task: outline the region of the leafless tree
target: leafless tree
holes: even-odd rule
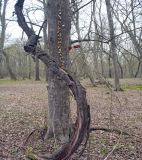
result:
[[[0,41],[0,63],[2,63],[2,56],[6,57],[5,58],[8,71],[11,78],[12,79],[16,80],[16,77],[12,70],[10,66],[9,58],[7,54],[4,50],[5,37],[7,24],[6,25],[6,20],[5,15],[6,17],[6,11],[8,0],[3,1],[1,0],[0,3],[0,18],[1,26]]]
[[[118,66],[118,62],[117,64],[118,58],[116,49],[116,45],[114,37],[115,35],[114,30],[114,26],[112,14],[112,10],[110,0],[106,0],[105,2],[106,2],[107,13],[108,19],[109,28],[110,36],[110,41],[111,39],[110,44],[110,50],[112,57],[114,69],[114,73],[115,77],[114,76],[115,80],[115,89],[116,91],[120,91],[121,90],[119,80],[119,75]]]

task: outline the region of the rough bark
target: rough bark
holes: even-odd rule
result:
[[[33,55],[37,55],[38,58],[49,68],[50,72],[54,77],[56,76],[59,82],[63,80],[64,85],[71,90],[73,94],[77,104],[77,117],[75,125],[75,129],[71,137],[69,142],[64,145],[61,149],[49,157],[50,156],[46,155],[36,156],[38,160],[45,160],[49,159],[56,160],[67,160],[78,148],[85,138],[86,138],[86,142],[87,140],[89,135],[90,121],[90,108],[87,102],[86,97],[86,92],[78,80],[75,80],[66,70],[59,67],[59,62],[54,58],[48,55],[47,53],[36,46],[36,43],[33,44],[33,40],[35,43],[37,40],[37,36],[34,35],[36,34],[32,34],[30,29],[26,25],[25,19],[22,12],[24,0],[18,0],[15,6],[15,9],[18,20],[18,24],[21,26],[24,31],[28,36],[29,40],[27,44],[24,48],[27,53],[27,51],[29,52]],[[52,33],[55,37],[54,33],[55,35],[53,28],[48,27],[50,28],[49,37],[49,46],[52,45],[56,45],[55,41],[51,38]],[[49,22],[52,23],[48,25],[50,25],[54,24],[56,20],[56,16],[55,16],[57,11],[55,10],[51,12],[49,11],[49,16],[51,16],[50,14],[54,13],[56,13],[52,15],[54,20]],[[49,51],[53,54],[57,51],[55,47],[54,50],[50,49]],[[58,4],[53,2],[56,0],[52,0],[52,5],[56,5]],[[50,2],[48,5],[50,6],[49,9],[53,8],[52,7]],[[64,44],[68,45],[68,42],[64,42]],[[69,2],[65,1],[64,4],[68,3]]]
[[[47,2],[48,17],[48,43],[49,53],[56,61],[60,67],[63,63],[63,67],[66,71],[68,67],[67,61],[68,63],[68,51],[67,49],[69,45],[70,37],[70,26],[69,7],[69,3],[70,2],[61,0],[59,1],[55,0],[51,0]],[[59,138],[63,143],[63,141],[67,141],[69,140],[70,130],[70,121],[69,117],[70,113],[69,96],[69,90],[66,84],[63,80],[59,78],[49,70],[48,77],[48,135],[49,137],[54,135],[54,137]],[[58,29],[58,18],[59,10],[61,10],[61,16],[62,24],[61,28],[62,36],[62,59],[59,58],[61,58],[58,50],[58,39],[57,35]]]

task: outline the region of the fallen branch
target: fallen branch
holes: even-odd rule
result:
[[[120,130],[118,129],[113,129],[105,128],[98,127],[94,128],[90,128],[90,132],[97,131],[103,131],[108,132],[115,133],[119,135],[126,135],[130,136],[132,135],[128,133]]]
[[[103,131],[105,132],[114,133],[119,135],[123,135],[136,138],[135,140],[138,142],[141,142],[142,141],[142,137],[140,137],[137,135],[132,134],[118,129],[113,129],[98,127],[94,128],[90,128],[90,133],[94,131]]]

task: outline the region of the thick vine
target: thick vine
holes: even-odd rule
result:
[[[85,89],[78,80],[77,80],[66,71],[59,66],[57,65],[56,61],[52,58],[44,51],[40,48],[37,47],[37,42],[39,38],[39,36],[35,34],[33,30],[29,28],[29,27],[26,22],[24,16],[22,12],[24,3],[24,0],[17,0],[17,2],[15,5],[15,12],[17,16],[17,20],[19,25],[27,35],[28,37],[28,41],[26,45],[24,46],[24,50],[34,56],[36,54],[37,57],[55,74],[59,77],[66,82],[69,88],[73,94],[76,101],[77,107],[77,117],[75,125],[75,129],[73,133],[72,134],[70,141],[66,144],[59,150],[55,153],[54,153],[50,156],[47,155],[49,154],[39,155],[35,155],[36,159],[39,160],[67,160],[78,148],[82,143],[85,139],[84,147],[86,143],[89,136],[90,128],[90,108],[87,102]]]

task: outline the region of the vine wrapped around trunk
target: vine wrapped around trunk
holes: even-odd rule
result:
[[[17,20],[19,25],[27,35],[28,37],[28,41],[26,45],[24,46],[24,50],[34,56],[36,55],[49,69],[61,79],[65,81],[72,92],[76,101],[77,107],[77,118],[75,124],[75,129],[73,132],[69,142],[61,147],[58,151],[54,153],[50,156],[47,155],[49,154],[39,155],[35,155],[36,159],[39,160],[46,160],[50,159],[55,160],[67,160],[78,148],[85,139],[85,145],[89,136],[90,128],[90,108],[87,102],[85,88],[81,85],[79,81],[74,78],[66,71],[58,66],[55,60],[51,57],[44,51],[40,48],[37,47],[37,42],[40,36],[36,35],[35,35],[34,31],[29,28],[26,22],[22,12],[24,3],[24,0],[17,0],[17,2],[15,5],[15,12],[17,16]]]

